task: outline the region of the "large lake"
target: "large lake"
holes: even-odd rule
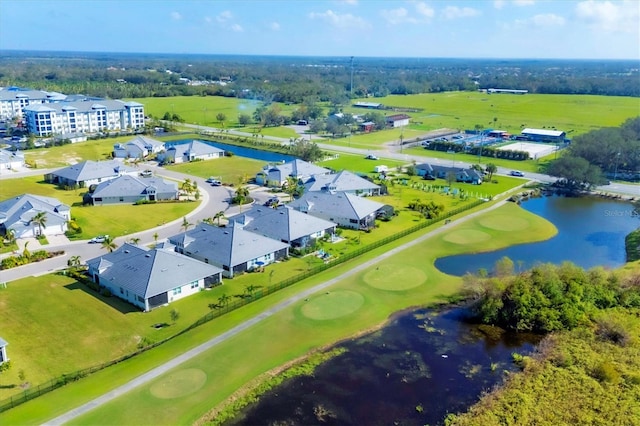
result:
[[[557,227],[558,233],[555,237],[542,242],[522,244],[491,252],[451,256],[437,259],[435,265],[439,270],[452,275],[463,275],[468,272],[475,273],[482,268],[491,271],[496,261],[505,256],[509,257],[519,267],[526,268],[540,262],[549,262],[558,264],[564,261],[570,261],[584,268],[591,268],[597,266],[618,267],[626,263],[625,236],[640,226],[640,217],[633,214],[633,205],[629,203],[589,197],[571,198],[573,197],[548,196],[529,200],[522,203],[522,208],[547,219]]]
[[[293,161],[296,157],[290,155],[250,148],[217,142],[213,142],[204,140],[199,140],[202,142],[220,149],[231,152],[235,155],[248,158],[264,161],[270,163],[278,163]],[[168,145],[173,145],[181,143],[189,142],[194,139],[186,139],[182,140],[178,140],[167,142]]]

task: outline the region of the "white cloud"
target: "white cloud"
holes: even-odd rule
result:
[[[531,18],[530,21],[533,25],[540,27],[548,27],[563,26],[565,23],[565,18],[561,16],[553,14],[538,14]]]
[[[371,27],[368,22],[362,18],[348,13],[346,14],[341,14],[328,9],[326,12],[317,13],[313,12],[309,14],[309,18],[321,20],[326,22],[334,27],[344,29],[367,29]]]
[[[279,23],[277,22],[270,22],[268,26],[271,30],[275,31],[279,31],[281,27]]]
[[[232,31],[237,32],[243,32],[244,30],[242,26],[238,24],[232,24],[231,27]]]
[[[232,19],[233,17],[233,15],[229,10],[221,12],[219,15],[216,16],[216,20],[221,23],[224,23]]]
[[[431,19],[435,14],[435,10],[427,5],[423,2],[415,3],[415,13],[411,13],[403,7],[389,10],[384,9],[379,12],[387,22],[392,25],[396,25],[406,23],[410,23],[415,24],[421,22],[425,22]]]
[[[211,17],[207,16],[206,17],[205,15],[204,20],[206,23],[210,23],[214,20]]]
[[[468,7],[447,6],[442,12],[442,16],[446,19],[455,19],[460,18],[471,17],[479,15],[481,11]]]
[[[349,5],[354,6],[358,4],[358,0],[339,0],[339,3],[345,4]]]
[[[511,3],[516,6],[530,6],[535,4],[535,0],[512,0]],[[499,9],[501,9],[510,2],[505,0],[496,0],[492,3],[494,4],[494,8]]]
[[[182,15],[178,12],[175,11],[170,13],[171,17],[174,20],[180,20],[182,19]]]
[[[433,18],[435,14],[435,10],[427,5],[423,2],[420,2],[416,4],[416,12],[423,17],[428,19]]]
[[[598,2],[590,0],[578,3],[576,7],[576,14],[578,18],[591,24],[594,29],[609,32],[626,32],[630,33],[638,31],[638,22],[640,19],[640,8],[638,4],[635,0],[619,2],[612,2],[610,1]]]

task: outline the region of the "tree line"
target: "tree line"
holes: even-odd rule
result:
[[[349,58],[291,58],[211,55],[207,57],[186,55],[116,54],[74,53],[73,60],[65,54],[53,52],[42,53],[13,51],[4,53],[0,61],[0,86],[23,86],[66,93],[76,93],[111,98],[162,97],[184,95],[216,95],[301,104],[305,98],[316,97],[323,102],[332,102],[347,97],[381,97],[393,94],[435,93],[449,91],[474,91],[480,88],[508,88],[525,89],[532,93],[583,94],[629,96],[640,96],[637,66],[633,61],[508,60],[421,58],[357,58],[354,64],[352,82]],[[199,81],[202,85],[187,85],[189,81]]]

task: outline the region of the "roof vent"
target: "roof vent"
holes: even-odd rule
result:
[[[145,254],[146,259],[147,258],[150,258],[152,256],[149,254]]]
[[[125,253],[127,254],[131,252],[128,250],[124,250],[124,254]]]
[[[228,235],[230,233],[227,231],[223,231],[225,232],[223,233]]]

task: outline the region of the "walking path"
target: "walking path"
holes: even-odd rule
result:
[[[49,421],[44,425],[61,425],[74,419],[110,401],[123,395],[139,386],[143,385],[196,356],[238,334],[252,326],[277,313],[296,302],[302,300],[376,264],[400,252],[423,242],[448,230],[452,225],[444,225],[439,228],[431,231],[420,237],[388,251],[383,254],[363,263],[336,277],[299,293],[279,303],[257,315],[241,323],[227,331],[188,351],[166,363],[161,365],[117,388],[64,414]],[[463,223],[479,215],[493,210],[505,204],[507,200],[503,200],[487,208],[473,213],[456,220],[456,224]]]

